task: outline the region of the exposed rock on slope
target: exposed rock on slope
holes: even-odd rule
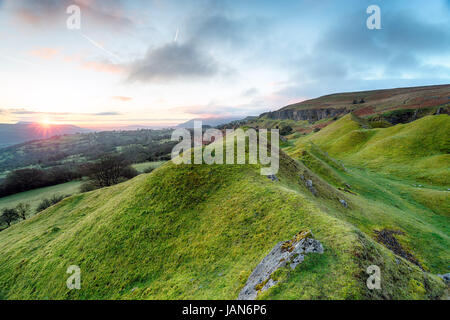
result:
[[[266,117],[270,119],[289,119],[299,121],[303,120],[307,120],[313,122],[323,119],[329,118],[346,114],[352,111],[345,108],[337,108],[339,109],[331,108],[325,108],[321,109],[314,109],[292,110],[291,109],[285,110],[280,110],[272,112],[263,113],[260,117]]]
[[[323,253],[323,248],[320,242],[314,239],[311,231],[302,231],[296,235],[292,240],[279,242],[263,260],[258,265],[254,270],[248,279],[246,284],[239,294],[238,299],[241,300],[253,300],[257,297],[258,293],[268,289],[278,282],[271,277],[275,271],[289,264],[292,270],[293,269],[304,260],[304,255],[312,252],[319,253]]]

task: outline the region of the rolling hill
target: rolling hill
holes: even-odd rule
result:
[[[450,116],[445,114],[433,116],[427,116],[410,123],[398,125],[386,128],[371,128],[364,120],[350,113],[313,135],[301,138],[297,143],[303,150],[308,143],[314,143],[332,156],[343,161],[347,164],[370,169],[381,173],[390,174],[408,179],[436,185],[447,186],[450,180]]]
[[[262,114],[259,118],[303,120],[315,121],[344,115],[351,112],[359,116],[367,116],[377,114],[387,113],[396,110],[415,110],[408,121],[416,120],[418,113],[422,112],[426,115],[438,112],[443,113],[449,113],[450,101],[450,85],[439,85],[435,86],[413,87],[367,91],[342,93],[327,95],[314,99],[308,100],[283,107],[279,110]]]
[[[235,299],[255,267],[279,241],[290,239],[301,230],[311,230],[324,247],[324,254],[306,256],[305,261],[294,270],[283,268],[277,275],[277,285],[259,295],[263,299],[435,299],[444,296],[445,286],[442,280],[433,274],[446,271],[449,258],[448,247],[450,243],[448,218],[440,212],[435,212],[406,194],[406,185],[389,181],[380,176],[367,174],[356,169],[346,170],[323,153],[313,151],[318,162],[297,161],[282,152],[276,181],[260,175],[259,165],[176,165],[170,162],[152,172],[115,186],[73,196],[29,219],[0,232],[0,278],[1,298],[13,299]],[[79,265],[82,273],[82,289],[69,291],[66,286],[66,268],[71,265]],[[382,290],[369,290],[366,285],[367,269],[369,265],[378,265],[382,271]],[[404,250],[395,255],[376,235],[391,229],[400,232],[395,241]],[[321,176],[325,168],[338,179],[333,184]],[[339,186],[349,184],[351,189],[347,191]]]

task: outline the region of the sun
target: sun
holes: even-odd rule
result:
[[[51,125],[52,123],[50,118],[46,117],[42,118],[40,122],[42,126],[46,126],[47,127]]]

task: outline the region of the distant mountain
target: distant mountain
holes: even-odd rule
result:
[[[59,135],[80,133],[92,131],[90,130],[71,125],[50,125],[47,127],[39,123],[21,122],[14,124],[0,124],[0,148],[33,140],[44,139]]]
[[[222,118],[209,118],[203,119],[199,118],[197,119],[193,119],[178,125],[177,127],[180,128],[194,128],[194,121],[201,121],[203,126],[206,126],[215,127],[219,125],[225,124],[233,121],[241,119],[242,118],[236,117],[224,117]]]

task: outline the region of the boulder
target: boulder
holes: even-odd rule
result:
[[[280,268],[288,266],[293,269],[304,260],[305,254],[312,253],[323,253],[323,248],[321,244],[318,240],[313,239],[313,234],[309,231],[301,231],[294,238],[288,241],[280,241],[270,252],[256,267],[249,277],[244,287],[238,295],[238,300],[253,300],[257,297],[258,293],[266,290],[275,285],[278,282],[270,277]]]
[[[306,180],[306,186],[309,190],[314,196],[317,196],[317,190],[314,188],[312,180]]]
[[[448,274],[444,274],[442,275],[438,274],[439,277],[443,279],[446,284],[449,284],[450,282],[450,273],[446,273]]]

